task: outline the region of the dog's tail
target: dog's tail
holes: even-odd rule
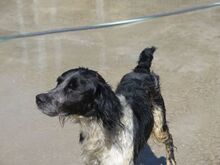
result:
[[[139,57],[138,64],[134,69],[134,72],[150,72],[151,63],[153,59],[153,55],[156,49],[155,47],[150,47],[152,48],[145,48],[141,53]]]

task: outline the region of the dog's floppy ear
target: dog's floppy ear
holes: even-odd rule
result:
[[[103,83],[99,83],[97,87],[96,92],[95,106],[98,120],[101,120],[103,124],[103,127],[111,131],[115,129],[117,125],[122,125],[120,121],[120,119],[122,115],[121,105],[119,100],[112,90],[110,86],[107,84]]]

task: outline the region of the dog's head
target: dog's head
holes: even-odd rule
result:
[[[91,117],[102,120],[104,126],[111,128],[112,127],[120,122],[120,118],[122,114],[121,110],[121,106],[119,101],[110,87],[100,75],[96,72],[88,69],[82,68],[77,68],[64,72],[57,80],[57,86],[53,89],[46,93],[43,93],[36,96],[36,103],[39,109],[45,114],[49,116],[65,116],[76,115],[86,117]]]

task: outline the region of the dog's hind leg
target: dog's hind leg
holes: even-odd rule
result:
[[[166,119],[166,110],[163,98],[161,94],[160,89],[159,76],[152,72],[152,74],[154,77],[154,87],[151,91],[152,101],[152,108],[154,119],[154,125],[153,129],[152,134],[158,142],[165,144],[166,149],[166,153],[167,165],[176,165],[176,163],[174,155],[174,147],[172,135],[170,134]]]
[[[169,131],[169,129],[166,122],[165,112],[160,106],[154,105],[153,113],[154,117],[154,123],[153,134],[156,140],[161,143],[164,143],[166,148],[166,157],[167,165],[176,165],[174,154],[174,148],[172,136]]]

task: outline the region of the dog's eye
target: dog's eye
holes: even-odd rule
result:
[[[73,79],[69,82],[68,87],[68,88],[73,90],[77,88],[78,87],[77,80],[75,79]]]

